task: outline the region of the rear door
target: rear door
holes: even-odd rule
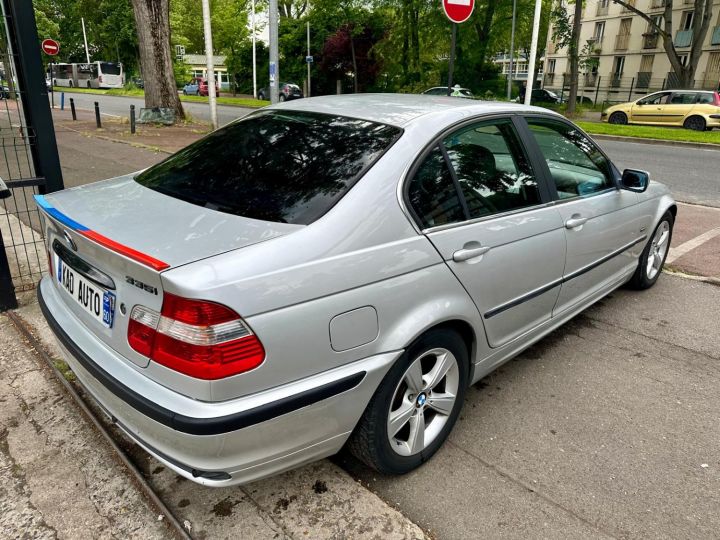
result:
[[[528,117],[528,126],[542,155],[557,198],[556,208],[562,219],[567,251],[562,287],[553,314],[557,315],[575,306],[627,273],[637,264],[637,249],[647,233],[643,229],[643,221],[637,214],[638,194],[616,188],[616,170],[595,144],[570,123],[554,118]]]
[[[472,121],[452,131],[430,148],[408,185],[408,202],[420,225],[469,294],[483,317],[488,342],[491,347],[499,347],[549,319],[558,296],[565,257],[565,241],[560,214],[549,204],[549,195],[545,186],[539,183],[511,118],[498,118],[493,120]]]
[[[661,116],[658,123],[681,125],[693,109],[697,96],[697,92],[673,92],[668,101],[662,108]]]

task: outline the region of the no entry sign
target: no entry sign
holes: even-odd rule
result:
[[[465,22],[471,15],[473,11],[475,2],[472,0],[442,0],[443,8],[446,15],[452,22],[457,23]]]
[[[52,39],[44,39],[41,44],[41,47],[44,52],[49,55],[54,56],[58,54],[60,49],[60,46],[58,42]]]

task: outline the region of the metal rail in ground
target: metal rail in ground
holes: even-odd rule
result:
[[[164,517],[165,523],[180,540],[193,540],[192,537],[152,488],[138,469],[111,436],[102,423],[88,406],[73,386],[58,370],[42,344],[31,332],[26,322],[15,311],[7,311],[6,313],[14,325],[29,342],[32,347],[48,366],[78,407],[85,415],[91,423],[95,427],[118,456],[144,494]]]

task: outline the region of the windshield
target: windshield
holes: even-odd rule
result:
[[[121,75],[121,64],[117,63],[107,62],[101,62],[100,65],[101,73],[109,75]]]
[[[237,121],[216,131],[136,176],[135,180],[144,186],[173,197],[215,210],[261,220],[295,224],[309,224],[323,215],[350,189],[363,173],[402,133],[399,128],[367,121],[338,116],[296,111],[263,111]]]

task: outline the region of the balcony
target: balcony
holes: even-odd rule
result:
[[[555,73],[546,73],[543,78],[544,84],[545,85],[553,85],[554,83],[555,77]]]
[[[557,51],[557,47],[555,43],[551,42],[547,44],[547,47],[546,54],[551,55],[556,53]]]
[[[675,47],[690,47],[692,43],[693,31],[691,30],[681,30],[676,33],[674,43]]]
[[[602,44],[604,36],[600,35],[601,36],[595,36],[587,40],[588,46],[592,53],[596,54],[600,54],[602,51]]]
[[[658,42],[659,34],[654,32],[653,32],[643,34],[643,49],[654,49],[658,47]]]
[[[716,26],[713,30],[712,36],[711,39],[711,45],[720,45],[720,26]]]
[[[617,34],[615,41],[615,51],[622,51],[627,50],[630,38],[630,34]]]
[[[652,2],[650,8],[652,10],[664,8],[666,4],[666,0],[652,0]]]
[[[608,14],[608,12],[609,2],[606,2],[603,6],[603,3],[598,3],[596,12],[596,16],[603,16]]]
[[[621,13],[629,13],[632,11],[629,9],[625,6],[624,7],[623,5]],[[627,3],[629,5],[633,7],[635,7],[635,0],[628,0]]]
[[[720,85],[720,71],[712,71],[703,73],[701,88],[705,90],[716,90]]]
[[[621,86],[622,78],[622,72],[618,73],[614,72],[610,72],[608,76],[609,86],[613,88],[618,88]]]
[[[649,88],[652,76],[652,72],[638,72],[637,74],[635,86],[640,89],[645,88]]]
[[[587,87],[595,87],[597,83],[599,78],[598,73],[588,73],[584,74],[584,86]]]

